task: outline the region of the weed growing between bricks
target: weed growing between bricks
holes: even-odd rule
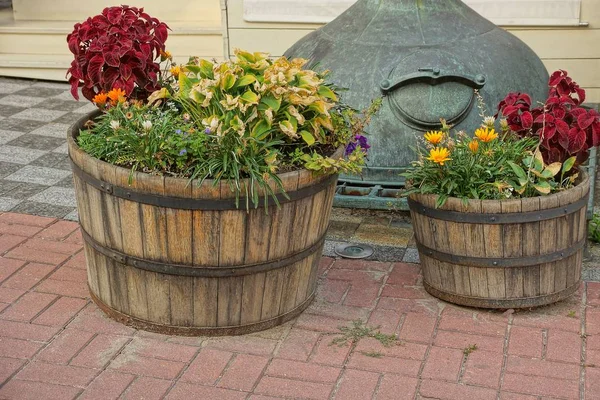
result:
[[[342,335],[335,338],[331,341],[330,345],[336,345],[340,347],[344,346],[349,343],[353,348],[363,338],[372,338],[380,342],[385,347],[389,347],[403,345],[403,343],[399,340],[395,334],[383,334],[380,330],[380,326],[374,327],[368,327],[363,320],[353,320],[351,326],[340,326],[337,328],[341,331]],[[363,351],[361,353],[367,356],[377,358],[381,358],[383,354],[377,351]]]

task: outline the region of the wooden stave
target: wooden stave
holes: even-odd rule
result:
[[[539,306],[561,300],[574,292],[567,290],[578,286],[580,279],[581,263],[583,252],[583,247],[570,256],[556,262],[521,268],[478,268],[455,264],[451,264],[453,274],[452,279],[448,279],[447,264],[420,254],[426,290],[435,296],[457,304],[486,308],[513,308]],[[523,232],[551,232],[559,219],[566,218],[573,222],[568,225],[565,221],[562,228],[569,240],[562,241],[563,250],[585,238],[585,223],[586,205],[565,217],[557,217],[550,220],[520,224],[521,234],[516,235],[517,240],[525,237]],[[588,196],[589,190],[589,177],[582,171],[581,181],[577,186],[562,193],[531,199],[520,199],[522,211],[543,210],[572,203]],[[438,220],[434,223],[427,217],[411,209],[416,239],[435,246],[434,236],[427,237],[427,232],[452,223],[447,221]],[[472,200],[461,212],[478,212],[472,203],[481,203],[488,213],[515,212],[515,208],[508,201]],[[485,237],[498,237],[504,240],[504,225],[485,225]],[[425,206],[435,207],[436,195],[411,195],[412,199]],[[486,249],[488,256],[504,256],[507,249],[496,245]],[[540,245],[553,251],[562,250],[556,247],[557,242],[538,237]],[[519,254],[534,255],[530,244],[537,241],[519,241],[525,244],[519,248]],[[467,290],[463,290],[462,280],[456,279],[466,274],[471,278]],[[441,209],[457,210],[454,200]],[[458,223],[465,230],[472,229],[471,225],[478,224]],[[489,287],[484,288],[473,286],[475,282],[484,284]],[[505,293],[497,289],[492,294],[490,288],[503,289]],[[557,272],[561,274],[560,279],[554,279]],[[537,246],[539,255],[544,247]],[[516,284],[520,289],[516,291],[512,290]],[[464,240],[468,240],[468,236],[464,234]],[[503,203],[509,206],[503,208]]]

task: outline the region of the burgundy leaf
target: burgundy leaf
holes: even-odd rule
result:
[[[533,123],[533,117],[531,113],[529,112],[524,112],[521,116],[521,120],[523,128],[528,129],[529,129],[532,127]]]
[[[119,69],[114,67],[108,67],[110,68],[106,68],[103,74],[101,82],[101,87],[107,92],[114,88],[114,83],[119,76]]]
[[[79,79],[78,79],[73,76],[72,75],[69,79],[69,83],[71,86],[71,87],[70,91],[73,97],[77,100],[79,100],[78,88],[79,86]]]
[[[556,71],[550,76],[549,81],[549,86],[557,86],[564,79],[564,75],[566,75],[566,72],[562,70],[557,70],[559,71]]]
[[[88,67],[87,74],[87,78],[93,82],[99,82],[101,74],[103,65],[105,61],[103,55],[95,55],[89,62]]]
[[[111,8],[107,8],[103,11],[103,15],[105,15],[110,23],[113,24],[118,24],[121,22],[122,12],[122,7],[109,7]]]
[[[90,101],[92,101],[96,94],[97,94],[95,90],[93,88],[84,86],[82,88],[82,93],[84,97]]]
[[[577,121],[578,124],[580,129],[584,130],[591,126],[592,124],[596,119],[596,117],[588,113],[582,113],[578,116]]]
[[[120,74],[124,80],[130,80],[130,79],[132,76],[132,69],[130,65],[124,63],[120,65]]]
[[[568,136],[569,138],[569,143],[568,150],[570,154],[574,154],[583,149],[586,141],[586,135],[584,131],[580,129],[576,128],[572,128],[569,132]]]

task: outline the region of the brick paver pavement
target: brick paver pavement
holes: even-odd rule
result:
[[[76,222],[12,213],[0,214],[0,399],[254,399],[300,398],[313,399],[538,399],[600,399],[600,283],[584,283],[576,296],[556,305],[534,310],[502,313],[456,307],[432,298],[423,290],[418,264],[322,259],[318,299],[296,320],[270,330],[245,336],[218,338],[194,337],[172,337],[131,329],[106,318],[88,298],[81,238]],[[361,320],[370,326],[381,326],[382,333],[397,334],[401,342],[388,348],[370,337],[351,345],[330,345],[340,334],[339,326],[349,326],[353,320]]]

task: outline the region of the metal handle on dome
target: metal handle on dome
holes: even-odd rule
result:
[[[486,78],[482,73],[474,76],[462,74],[443,74],[439,68],[434,68],[428,67],[426,68],[419,68],[418,72],[401,77],[397,82],[393,82],[388,79],[383,80],[380,84],[380,88],[383,94],[386,94],[404,86],[414,83],[426,83],[432,85],[450,82],[454,82],[461,83],[474,89],[480,89],[486,84]]]

